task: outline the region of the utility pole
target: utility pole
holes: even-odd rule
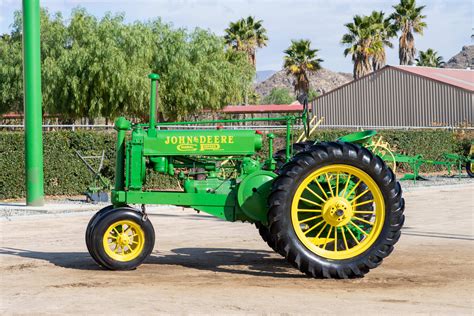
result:
[[[24,107],[25,133],[25,167],[26,189],[26,197],[27,205],[32,206],[44,206],[43,152],[42,131],[42,109],[41,76],[40,41],[40,11],[39,0],[23,0],[23,65]]]

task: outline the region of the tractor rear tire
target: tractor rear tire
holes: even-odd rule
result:
[[[113,209],[105,210],[92,221],[93,225],[88,229],[89,233],[89,242],[88,246],[89,252],[96,262],[105,268],[112,270],[129,270],[134,269],[142,263],[149,255],[153,250],[155,239],[155,235],[153,227],[149,219],[140,212],[129,207]]]
[[[303,141],[305,142],[300,142],[292,144],[292,152],[293,156],[310,148],[316,142],[312,141]],[[277,163],[276,164],[276,172],[280,169],[285,165],[286,161],[286,149],[281,149],[276,152],[273,156]]]
[[[276,239],[272,236],[268,227],[264,225],[259,222],[255,223],[255,225],[258,230],[260,235],[264,242],[266,242],[269,247],[276,252],[278,251],[276,247]]]
[[[346,278],[361,277],[370,270],[378,266],[393,250],[393,246],[399,239],[404,221],[404,202],[401,188],[390,168],[379,158],[366,149],[354,144],[339,142],[324,142],[313,146],[308,150],[297,155],[281,170],[279,177],[275,179],[269,199],[269,224],[271,235],[275,238],[277,251],[283,254],[288,262],[309,276],[316,278]],[[359,184],[367,185],[363,192],[356,191]],[[361,199],[366,194],[370,194],[373,200]],[[368,203],[375,208],[367,208]]]

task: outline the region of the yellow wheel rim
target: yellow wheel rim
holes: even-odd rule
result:
[[[292,225],[299,240],[311,251],[317,255],[325,258],[337,260],[350,259],[363,253],[373,245],[382,230],[385,217],[385,208],[384,199],[379,187],[369,175],[357,167],[341,164],[335,164],[318,169],[306,177],[298,187],[293,199],[291,207],[291,215]]]
[[[115,260],[124,262],[133,260],[138,257],[143,250],[145,241],[145,235],[140,225],[139,225],[133,221],[127,220],[121,220],[110,225],[103,236],[103,246],[105,251],[108,256]]]

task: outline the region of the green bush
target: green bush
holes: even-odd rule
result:
[[[82,131],[62,131],[58,132],[45,132],[43,136],[44,154],[44,165],[45,195],[74,195],[83,193],[91,181],[92,175],[83,163],[77,156],[74,150],[78,151],[83,155],[100,155],[105,149],[105,159],[102,174],[113,182],[114,178],[115,158],[115,132]],[[0,177],[0,199],[25,197],[24,154],[24,138],[22,132],[0,132],[0,164],[1,168]],[[147,187],[158,188],[177,188],[177,182],[173,177],[148,173],[147,178]]]
[[[81,194],[89,184],[92,178],[91,174],[75,154],[74,149],[86,155],[100,155],[105,149],[105,157],[103,175],[113,181],[115,161],[114,157],[115,133],[100,131],[55,131],[44,133],[44,164],[45,194],[50,195],[72,195]],[[384,130],[379,132],[392,146],[397,152],[409,155],[421,154],[428,159],[442,159],[443,152],[466,153],[473,138],[471,134],[458,134],[448,131],[434,130],[412,131],[402,131]],[[25,197],[24,156],[24,140],[22,132],[0,132],[0,199]],[[177,178],[156,174],[149,171],[147,175],[147,188],[162,189],[179,189]],[[348,130],[338,130],[320,129],[312,136],[316,140],[334,140],[341,136],[352,132]],[[278,132],[275,142],[275,150],[284,147],[284,135]],[[432,166],[424,165],[421,172],[436,171]],[[407,166],[401,166],[402,170],[408,170]],[[266,145],[261,154],[263,156],[266,151]]]

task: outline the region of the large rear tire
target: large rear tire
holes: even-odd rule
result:
[[[271,234],[276,241],[276,249],[294,266],[304,273],[312,277],[337,278],[361,277],[371,269],[376,267],[392,252],[394,244],[398,241],[404,220],[404,204],[401,188],[393,173],[382,160],[366,149],[354,144],[340,142],[320,143],[297,155],[280,171],[280,175],[274,182],[269,201],[269,223]]]
[[[259,222],[256,222],[255,225],[260,235],[264,242],[266,242],[269,247],[276,252],[278,251],[276,247],[276,239],[272,236],[268,227],[264,225]]]
[[[314,146],[314,141],[303,141],[305,142],[300,142],[292,144],[292,152],[293,156],[299,153],[308,150],[313,144]],[[282,149],[274,153],[273,157],[276,161],[276,172],[280,169],[285,165],[286,161],[286,149]]]

